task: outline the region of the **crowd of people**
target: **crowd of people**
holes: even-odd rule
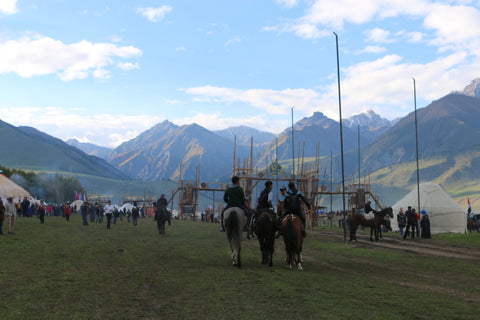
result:
[[[399,233],[403,240],[407,238],[414,239],[416,234],[418,238],[419,237],[426,239],[431,238],[430,224],[429,215],[425,209],[421,210],[422,217],[420,219],[420,216],[416,209],[409,206],[404,213],[403,208],[400,208],[397,217],[397,222],[399,229]],[[419,229],[419,224],[420,226],[420,232]]]
[[[123,221],[125,219],[134,226],[137,226],[139,217],[144,218],[148,215],[145,205],[139,207],[135,201],[131,207],[126,207],[122,209],[117,206],[112,205],[111,200],[104,206],[99,202],[92,203],[85,201],[80,205],[79,210],[69,202],[58,204],[46,204],[43,199],[36,201],[30,201],[27,197],[14,201],[14,196],[9,196],[4,200],[0,197],[0,235],[4,235],[3,228],[3,221],[6,220],[8,225],[8,234],[14,234],[14,226],[16,217],[35,217],[39,218],[40,223],[44,225],[46,216],[57,217],[63,217],[68,224],[70,221],[70,215],[80,213],[82,218],[82,225],[87,226],[91,223],[103,223],[106,219],[106,228],[110,229],[112,224],[116,224],[117,220]],[[154,209],[159,202],[163,205],[164,201],[160,200],[154,203]]]

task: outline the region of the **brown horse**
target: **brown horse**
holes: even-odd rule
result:
[[[355,214],[353,209],[350,219],[350,241],[357,241],[356,232],[358,226],[369,227],[371,228],[370,237],[370,241],[374,242],[373,241],[373,235],[375,235],[375,241],[378,241],[379,239],[380,230],[382,225],[386,227],[388,230],[392,231],[389,219],[393,217],[393,211],[391,207],[375,212],[373,219],[367,219],[368,215],[362,214]]]
[[[303,270],[302,263],[302,258],[301,254],[303,242],[302,227],[302,223],[300,217],[293,214],[288,214],[283,218],[282,223],[282,233],[285,245],[287,257],[286,261],[288,265],[292,268],[294,264],[297,264],[297,270],[301,271]]]
[[[469,218],[467,221],[467,230],[470,232],[476,230],[478,232],[480,232],[480,228],[479,223]]]
[[[274,248],[275,234],[277,223],[276,217],[274,213],[266,209],[258,213],[255,223],[255,233],[258,239],[262,256],[262,264],[268,265],[271,267],[273,264],[273,256]]]

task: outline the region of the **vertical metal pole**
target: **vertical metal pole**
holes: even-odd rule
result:
[[[330,211],[333,212],[333,177],[333,154],[331,149],[331,158],[330,165],[331,163],[330,181]]]
[[[336,39],[336,44],[337,66],[337,71],[338,87],[339,109],[340,132],[341,159],[342,171],[342,187],[343,207],[344,229],[344,245],[347,246],[346,227],[346,215],[345,194],[344,163],[343,140],[343,129],[342,122],[341,101],[341,97],[340,74],[339,57],[338,42],[338,35],[334,32]]]
[[[420,188],[419,183],[420,185],[419,170],[419,160],[418,143],[418,139],[417,120],[417,116],[416,95],[416,83],[415,78],[412,77],[413,81],[414,89],[414,99],[415,119],[415,128],[416,148],[416,160],[417,172],[416,170],[417,178],[417,187],[418,207],[418,213],[420,214],[421,209],[420,204]]]
[[[358,180],[358,186],[359,184],[358,188],[360,188],[361,181],[360,180],[360,174],[361,176],[360,169],[360,125],[358,125],[358,175],[359,173]]]
[[[295,162],[294,145],[294,130],[293,113],[293,107],[291,108],[291,112],[292,130],[292,167],[293,179],[295,176]]]

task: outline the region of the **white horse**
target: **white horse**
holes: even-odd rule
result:
[[[229,241],[232,254],[233,265],[236,266],[241,267],[241,256],[240,258],[241,246],[242,232],[247,223],[247,218],[245,212],[241,208],[235,207],[231,207],[224,212],[224,226],[228,241]]]

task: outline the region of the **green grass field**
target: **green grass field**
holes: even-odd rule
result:
[[[136,228],[124,220],[106,231],[106,223],[82,226],[80,216],[74,215],[68,224],[63,218],[47,217],[44,226],[35,218],[16,218],[15,235],[0,235],[0,319],[478,319],[480,310],[480,261],[443,258],[375,248],[345,247],[343,243],[323,236],[321,231],[309,232],[304,244],[304,272],[291,270],[283,263],[284,249],[282,241],[276,241],[276,251],[272,268],[260,264],[260,252],[256,240],[243,241],[241,270],[232,266],[225,234],[217,231],[220,225],[197,222],[173,221],[164,237],[159,236],[152,219],[141,219]],[[480,233],[466,235],[442,235],[430,240],[480,248]]]

